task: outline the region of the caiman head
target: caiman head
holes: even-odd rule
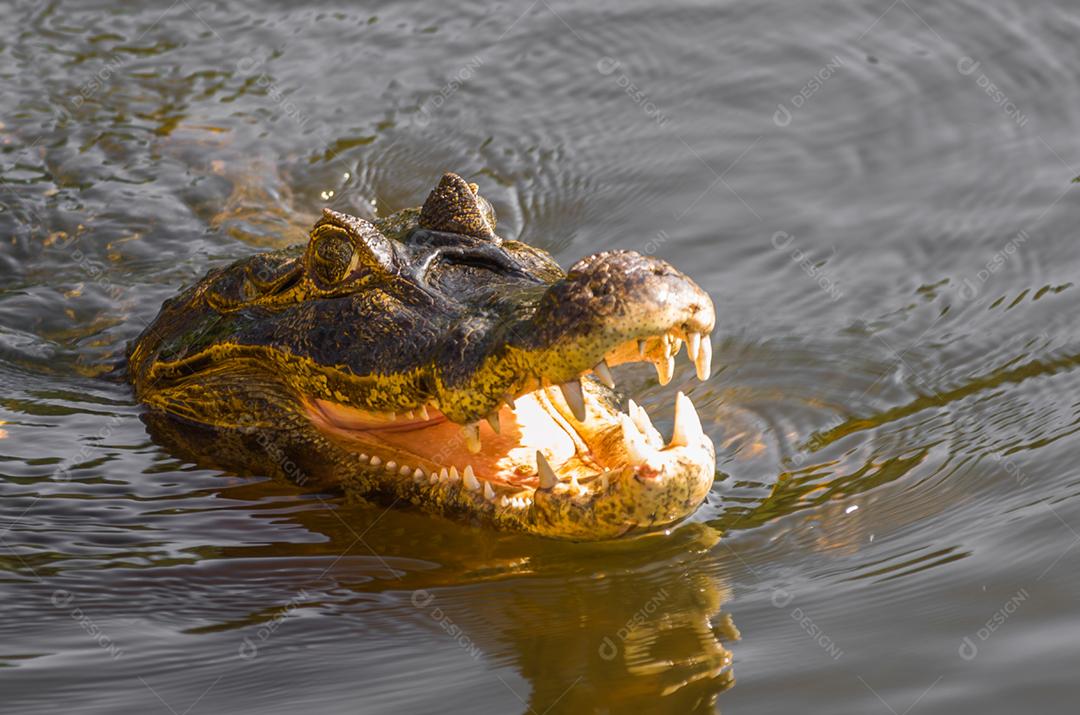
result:
[[[217,429],[272,435],[275,445],[288,444],[305,457],[305,474],[368,496],[539,535],[580,540],[606,538],[671,525],[696,510],[714,481],[715,452],[688,397],[676,396],[673,436],[666,441],[632,399],[621,412],[610,367],[626,362],[652,361],[662,385],[671,380],[675,357],[684,343],[700,379],[709,376],[714,309],[709,296],[691,280],[663,260],[629,251],[610,251],[587,256],[564,273],[547,252],[496,235],[494,211],[475,186],[448,172],[420,209],[408,209],[372,222],[326,209],[304,246],[251,256],[212,272],[181,295],[166,302],[157,318],[130,347],[128,371],[138,398],[155,411]],[[264,462],[283,459],[278,449],[265,451]]]

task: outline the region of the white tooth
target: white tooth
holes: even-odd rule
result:
[[[399,470],[399,473],[402,477],[407,478],[411,476],[412,472],[412,468],[402,465]]]
[[[395,462],[391,460],[386,463],[385,468],[387,472],[393,473],[397,471],[398,466]]]
[[[429,477],[429,484],[433,485],[442,481],[443,481],[440,474],[434,471],[432,471]]]
[[[672,379],[674,371],[674,359],[670,354],[654,364],[657,372],[657,375],[660,385],[667,385]]]
[[[686,446],[692,444],[698,444],[704,441],[704,433],[696,410],[691,400],[680,391],[676,398],[675,413],[673,435],[670,446]]]
[[[362,453],[358,455],[358,461],[362,464],[368,463],[370,458],[369,455]]]
[[[573,495],[577,494],[581,491],[581,487],[577,480],[576,474],[572,472],[570,476],[570,482],[568,491]]]
[[[582,388],[580,381],[576,379],[571,381],[562,383],[559,386],[562,392],[564,398],[576,419],[582,422],[586,420],[586,411]]]
[[[451,466],[449,470],[449,475],[448,480],[450,483],[454,483],[458,482],[461,477],[460,476],[456,466]]]
[[[652,423],[645,409],[634,402],[633,400],[629,400],[629,413],[632,420],[638,429],[647,439],[652,446],[659,448],[664,444],[664,440]]]
[[[682,340],[678,337],[674,336],[670,336],[669,339],[670,343],[669,354],[673,357],[677,355],[680,351],[682,346]]]
[[[449,473],[447,468],[443,467],[439,472],[438,477],[439,481],[445,482],[449,482]]]
[[[647,341],[644,339],[639,339],[637,342],[638,352],[639,352],[639,357],[645,358]]]
[[[696,362],[700,347],[701,341],[701,334],[696,332],[688,332],[687,337],[687,349],[688,355],[692,362]]]
[[[370,460],[371,466],[376,467],[380,466],[382,464],[382,460],[377,456],[372,456]]]
[[[499,434],[501,430],[500,420],[498,410],[492,412],[487,415],[486,419],[493,431],[497,434]]]
[[[467,469],[464,476],[464,485],[471,491],[478,491],[481,489],[481,485],[478,479],[474,475],[471,469]],[[456,468],[452,472],[452,476],[455,476],[454,481],[456,481]]]
[[[711,371],[712,345],[710,340],[707,338],[701,341],[700,350],[695,361],[696,373],[699,380],[704,381],[709,378]]]
[[[425,421],[430,419],[428,411],[426,405],[422,405],[416,412],[421,419]]]
[[[605,360],[602,360],[594,366],[593,371],[603,384],[609,388],[615,388],[615,381]]]
[[[638,430],[628,415],[620,412],[619,417],[622,426],[624,446],[627,452],[629,463],[634,464],[639,464],[647,462],[654,452],[647,442],[645,438]]]
[[[462,429],[465,438],[466,446],[469,452],[475,454],[481,450],[481,445],[478,425],[474,424],[465,425]]]
[[[499,506],[502,508],[507,508],[509,505],[511,500],[506,496],[504,495],[499,498]]]
[[[422,468],[417,467],[413,474],[413,480],[417,482],[423,482],[427,480],[427,476]]]
[[[504,403],[512,410],[514,410],[516,406],[514,401],[513,396],[508,393],[504,394],[502,398]]]
[[[483,486],[484,496],[487,501],[494,501],[496,495],[490,483],[485,481]]]
[[[554,487],[558,480],[554,472],[541,451],[537,450],[536,454],[538,475],[541,489],[550,489]]]

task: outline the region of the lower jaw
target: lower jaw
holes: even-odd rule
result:
[[[700,505],[713,481],[714,464],[711,443],[704,436],[694,459],[688,458],[674,477],[646,464],[627,464],[625,459],[604,460],[605,455],[618,454],[626,420],[589,400],[589,445],[555,403],[560,399],[557,388],[542,388],[517,399],[513,410],[505,406],[500,412],[498,433],[486,422],[480,425],[481,452],[470,453],[460,427],[430,409],[428,421],[413,426],[403,420],[386,421],[376,429],[342,428],[339,414],[328,417],[324,405],[309,405],[309,416],[321,431],[356,456],[355,473],[343,486],[359,493],[379,492],[434,513],[484,521],[500,529],[574,540],[611,539],[636,530],[653,530],[681,520]],[[538,451],[564,478],[542,488],[537,471]],[[621,464],[613,469],[604,469],[603,464]]]

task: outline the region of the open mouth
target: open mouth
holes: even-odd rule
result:
[[[529,376],[516,394],[506,394],[498,407],[477,423],[461,424],[448,419],[435,401],[398,412],[373,412],[321,399],[308,399],[305,403],[308,417],[323,433],[355,455],[357,474],[377,482],[379,488],[426,507],[437,505],[444,512],[466,511],[542,534],[571,538],[614,537],[635,529],[655,528],[681,519],[702,501],[713,481],[715,464],[713,447],[689,398],[681,392],[676,396],[673,434],[666,440],[654,426],[644,408],[629,399],[627,412],[620,411],[610,366],[633,362],[652,362],[662,385],[672,381],[676,358],[684,345],[700,381],[708,378],[711,367],[711,342],[700,324],[681,324],[658,334],[624,341],[607,351],[603,359],[571,380],[553,385],[543,377]]]

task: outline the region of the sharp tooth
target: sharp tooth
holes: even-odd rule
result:
[[[605,472],[600,475],[600,480],[601,490],[605,491],[609,488],[610,482],[609,475],[612,472]]]
[[[674,371],[674,358],[669,354],[654,364],[657,372],[657,375],[660,385],[667,385],[672,379]]]
[[[419,482],[423,482],[427,480],[427,476],[422,468],[418,467],[413,473],[413,477],[414,481]]]
[[[673,435],[670,446],[686,446],[692,444],[698,444],[704,440],[704,433],[696,410],[691,400],[680,391],[676,398],[675,413]]]
[[[372,456],[370,460],[371,466],[376,467],[380,466],[382,464],[382,460],[377,456]]]
[[[484,496],[486,500],[490,501],[494,501],[496,495],[490,483],[485,481],[483,486]]]
[[[653,425],[645,409],[634,402],[633,400],[629,400],[629,413],[632,420],[640,432],[645,435],[651,445],[658,448],[664,444],[663,438]]]
[[[582,388],[580,381],[575,379],[571,381],[562,383],[559,386],[565,399],[573,414],[578,421],[584,422],[586,418],[586,411]]]
[[[615,381],[605,360],[602,360],[594,366],[593,371],[603,384],[609,388],[615,388]]]
[[[504,495],[499,498],[499,506],[503,508],[507,508],[511,502],[510,498]]]
[[[688,332],[687,337],[687,349],[688,355],[692,361],[696,363],[698,356],[701,343],[701,334],[696,332]]]
[[[416,412],[422,420],[426,421],[430,419],[428,411],[426,405],[422,405]]]
[[[462,429],[465,438],[466,446],[469,452],[475,454],[481,451],[481,444],[479,434],[479,430],[477,424],[473,424],[465,425]]]
[[[515,403],[512,395],[508,393],[505,393],[502,398],[503,402],[512,410],[516,409],[515,408]]]
[[[492,412],[487,415],[486,419],[493,431],[497,434],[501,433],[501,428],[499,415],[497,410]]]
[[[448,473],[449,474],[448,479],[449,483],[454,483],[458,482],[461,477],[456,467],[457,466],[451,466]]]
[[[622,426],[624,446],[628,455],[628,459],[631,464],[639,464],[647,462],[654,452],[645,439],[631,420],[629,416],[624,413],[620,413],[619,418]]]
[[[442,467],[438,474],[439,481],[445,482],[449,482],[449,473],[446,467]]]
[[[704,381],[709,378],[711,371],[712,347],[711,341],[707,337],[701,341],[700,350],[695,361],[696,373],[699,380]]]
[[[570,476],[569,492],[573,495],[577,494],[581,491],[581,487],[577,480],[576,474],[572,472]]]
[[[550,489],[554,487],[558,480],[554,472],[541,451],[537,450],[536,455],[538,476],[539,475],[540,489]]]
[[[639,339],[637,342],[639,357],[644,358],[646,353],[647,340],[643,339]]]
[[[680,351],[682,346],[682,341],[679,337],[675,336],[669,336],[669,354],[673,357],[677,355]]]
[[[481,485],[478,479],[474,475],[471,467],[467,467],[463,479],[465,486],[471,491],[478,491],[481,489]],[[456,477],[456,468],[452,468],[452,476]]]

